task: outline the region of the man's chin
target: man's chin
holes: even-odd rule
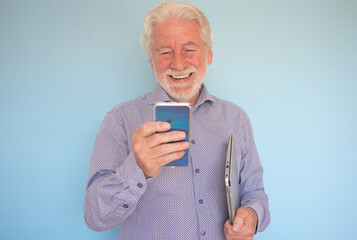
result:
[[[183,82],[180,84],[168,84],[168,82],[160,82],[160,84],[166,92],[174,101],[183,102],[191,102],[193,99],[198,97],[200,89],[202,85],[203,81],[197,81],[197,78],[192,84],[192,82],[184,84]]]
[[[168,92],[168,94],[174,101],[183,102],[189,102],[192,97],[192,95],[190,94],[181,94],[173,92]]]
[[[179,90],[171,88],[167,91],[168,95],[175,101],[182,102],[189,102],[194,98],[199,95],[199,89],[192,89],[192,87],[187,90],[186,91],[182,89]]]

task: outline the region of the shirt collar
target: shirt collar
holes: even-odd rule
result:
[[[172,100],[163,89],[159,84],[157,84],[154,90],[148,94],[147,99],[150,105],[151,104],[155,104],[157,102],[172,102]]]
[[[214,98],[209,92],[206,86],[204,85],[206,84],[202,84],[200,92],[200,95],[195,105],[195,107],[197,107],[206,102],[212,103],[214,102]]]
[[[147,99],[149,103],[150,104],[154,104],[157,102],[171,102],[173,101],[159,84],[157,84],[155,88],[152,92],[148,94]],[[194,107],[196,107],[202,104],[207,101],[211,103],[215,102],[213,97],[208,91],[205,85],[203,83],[202,86],[200,90],[200,95]]]

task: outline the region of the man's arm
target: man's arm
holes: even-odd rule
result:
[[[181,140],[185,137],[181,132],[164,132],[170,129],[170,125],[158,122],[146,123],[139,127],[133,136],[133,151],[129,152],[127,136],[123,125],[114,113],[110,112],[106,116],[98,133],[94,147],[93,152],[85,200],[84,211],[85,220],[89,228],[98,231],[106,230],[117,226],[123,223],[134,211],[140,198],[146,189],[147,183],[146,178],[155,176],[159,173],[162,166],[181,157],[188,146],[188,142],[172,143],[168,143],[171,142]]]
[[[146,181],[143,173],[136,163],[133,153],[129,152],[127,135],[122,120],[113,112],[109,112],[105,117],[99,130],[96,139],[93,150],[86,192],[84,208],[84,215],[87,226],[96,231],[103,231],[118,226],[130,216],[134,210],[138,201],[146,188]]]
[[[247,115],[245,113],[243,124],[242,123],[244,144],[242,154],[240,172],[240,187],[241,207],[237,211],[233,226],[227,221],[224,226],[225,235],[227,239],[240,239],[245,240],[252,239],[256,231],[263,231],[268,225],[270,221],[270,214],[268,204],[268,198],[264,191],[263,180],[263,171],[255,144],[251,124]]]
[[[240,181],[240,185],[241,205],[253,209],[256,213],[258,218],[257,231],[264,231],[270,222],[270,214],[269,207],[268,198],[265,192],[263,182],[263,170],[258,154],[254,140],[253,132],[249,118],[246,114],[245,119],[243,126],[244,136],[245,145],[241,161]]]
[[[89,186],[87,188],[84,207],[84,214],[87,226],[93,230],[98,231],[104,231],[122,224],[134,211],[138,201],[144,192],[145,192],[147,183],[141,170],[137,165],[132,154],[125,160],[124,164],[117,168],[115,171],[102,169],[98,171],[91,181]]]

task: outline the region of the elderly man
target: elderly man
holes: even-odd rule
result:
[[[212,62],[212,40],[209,22],[203,13],[192,5],[181,2],[164,2],[150,11],[145,20],[145,34],[142,39],[142,44],[148,54],[151,66],[159,83],[153,91],[130,101],[118,105],[106,115],[98,133],[94,147],[87,187],[84,209],[86,223],[92,230],[101,231],[121,225],[120,239],[252,239],[256,231],[263,231],[269,223],[270,217],[268,206],[268,199],[264,191],[262,176],[263,172],[254,142],[250,122],[245,112],[237,106],[210,95],[203,82],[208,65]],[[241,207],[237,209],[233,224],[229,224],[224,182],[224,164],[228,138],[232,133],[235,137],[235,145],[237,160],[240,165],[239,179],[241,200]],[[185,133],[177,131],[167,131],[171,128],[169,123],[153,121],[153,108],[155,103],[164,101],[189,102],[192,108],[191,142],[179,141],[185,139]],[[182,157],[187,147],[191,148],[190,166],[173,168],[165,167],[166,164]]]

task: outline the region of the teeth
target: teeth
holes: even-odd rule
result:
[[[181,79],[186,78],[191,74],[189,73],[190,74],[179,76],[171,76],[176,79]]]

